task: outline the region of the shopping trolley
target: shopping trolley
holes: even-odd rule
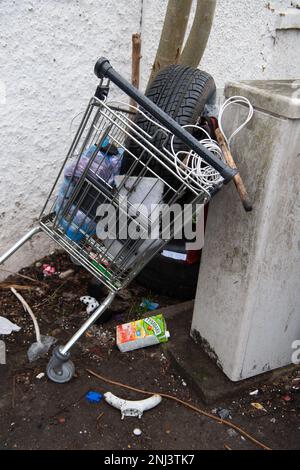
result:
[[[68,382],[74,374],[75,369],[70,357],[70,349],[91,325],[96,321],[112,302],[117,292],[129,284],[138,273],[163,247],[184,223],[180,211],[170,216],[169,209],[175,206],[184,207],[189,203],[189,219],[194,217],[200,204],[204,204],[226,183],[234,176],[235,170],[228,167],[220,157],[201,144],[191,133],[192,129],[182,127],[117,73],[106,58],[100,58],[95,65],[95,74],[101,80],[84,113],[70,148],[39,217],[37,226],[25,235],[0,258],[0,265],[38,232],[44,232],[94,276],[108,288],[109,293],[102,303],[64,346],[56,346],[47,367],[47,375],[52,381],[60,383]],[[117,100],[107,101],[111,82],[116,86]],[[150,125],[142,128],[135,122],[140,115]],[[126,159],[130,159],[126,174],[122,174],[122,163]],[[128,105],[128,96],[135,100],[137,106]]]

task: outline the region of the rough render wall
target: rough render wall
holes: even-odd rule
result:
[[[278,12],[284,10],[293,4],[300,6],[300,1],[282,0],[269,1],[265,0],[217,0],[217,4],[213,26],[209,40],[200,67],[212,74],[218,87],[222,88],[227,81],[234,80],[293,78],[300,75],[299,47],[300,43],[300,30],[280,31],[274,29],[278,18]],[[143,33],[144,38],[143,49],[143,74],[146,84],[148,73],[154,58],[161,28],[161,22],[156,21],[163,18],[166,9],[167,1],[153,0],[144,0],[145,6],[144,10]],[[197,3],[193,0],[193,7]]]
[[[155,53],[166,8],[167,0],[58,0],[1,0],[0,31],[0,82],[2,93],[0,97],[0,249],[2,253],[15,240],[33,226],[70,143],[70,122],[77,113],[82,110],[95,89],[96,79],[93,74],[93,66],[96,58],[101,55],[109,57],[113,65],[126,77],[130,78],[131,34],[141,28],[143,41],[142,52],[142,73],[141,88],[145,86]],[[286,78],[299,76],[299,30],[280,32],[275,30],[276,14],[269,9],[265,0],[253,0],[249,2],[238,0],[219,0],[212,32],[201,66],[213,75],[219,88],[229,79],[240,79]],[[46,235],[41,235],[28,244],[5,264],[6,269],[16,270],[48,252],[51,245]],[[284,0],[272,1],[275,6],[289,6],[292,2]],[[3,88],[5,88],[6,99],[4,104]],[[0,272],[0,278],[6,275]]]

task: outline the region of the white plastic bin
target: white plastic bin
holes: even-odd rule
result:
[[[232,143],[232,151],[255,207],[251,213],[245,213],[233,183],[217,195],[210,204],[193,318],[191,334],[217,362],[231,380],[238,381],[291,363],[296,340],[300,340],[300,107],[300,80],[279,81],[250,81],[227,84],[225,91],[225,96],[242,95],[250,99],[255,109],[254,117]],[[240,105],[235,105],[224,117],[227,130],[235,128],[247,111]]]

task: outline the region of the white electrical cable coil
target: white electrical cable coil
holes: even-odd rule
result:
[[[226,142],[229,149],[230,149],[230,145],[232,140],[248,123],[252,119],[254,111],[253,107],[249,100],[245,97],[241,96],[232,96],[225,101],[220,108],[218,118],[218,122],[219,128]],[[239,127],[234,130],[231,135],[227,137],[224,130],[223,125],[223,117],[225,112],[228,108],[235,104],[240,104],[248,106],[248,114],[245,120],[241,123]]]
[[[175,168],[177,173],[182,179],[187,181],[194,189],[198,189],[196,182],[202,186],[206,190],[222,183],[223,179],[219,172],[211,166],[199,155],[192,151],[175,151],[174,146],[174,135],[172,135],[170,144],[171,148],[171,153],[174,159]],[[218,119],[218,126],[229,148],[232,140],[247,124],[252,118],[254,112],[253,107],[249,100],[245,97],[241,96],[234,96],[227,99],[220,108]],[[240,104],[248,106],[248,114],[245,120],[234,130],[230,136],[226,136],[223,125],[223,117],[226,110],[234,104]],[[219,158],[225,161],[222,150],[219,145],[209,134],[204,128],[198,125],[184,125],[182,128],[198,130],[205,134],[206,138],[199,140],[199,143]],[[122,102],[115,101],[114,104],[118,103],[127,106],[132,110],[134,110],[142,115],[158,127],[170,135],[170,131],[163,126],[152,119],[139,108]]]

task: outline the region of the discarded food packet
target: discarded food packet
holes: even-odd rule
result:
[[[148,299],[143,299],[143,300],[140,305],[142,307],[146,308],[146,310],[151,311],[157,309],[159,306],[159,304],[151,301]]]
[[[95,391],[89,391],[85,396],[88,401],[92,403],[99,403],[103,397],[104,396],[100,393]]]
[[[121,352],[125,352],[149,346],[165,342],[167,342],[170,335],[169,330],[167,332],[165,320],[162,314],[159,314],[154,316],[116,326],[116,340],[118,348]]]

